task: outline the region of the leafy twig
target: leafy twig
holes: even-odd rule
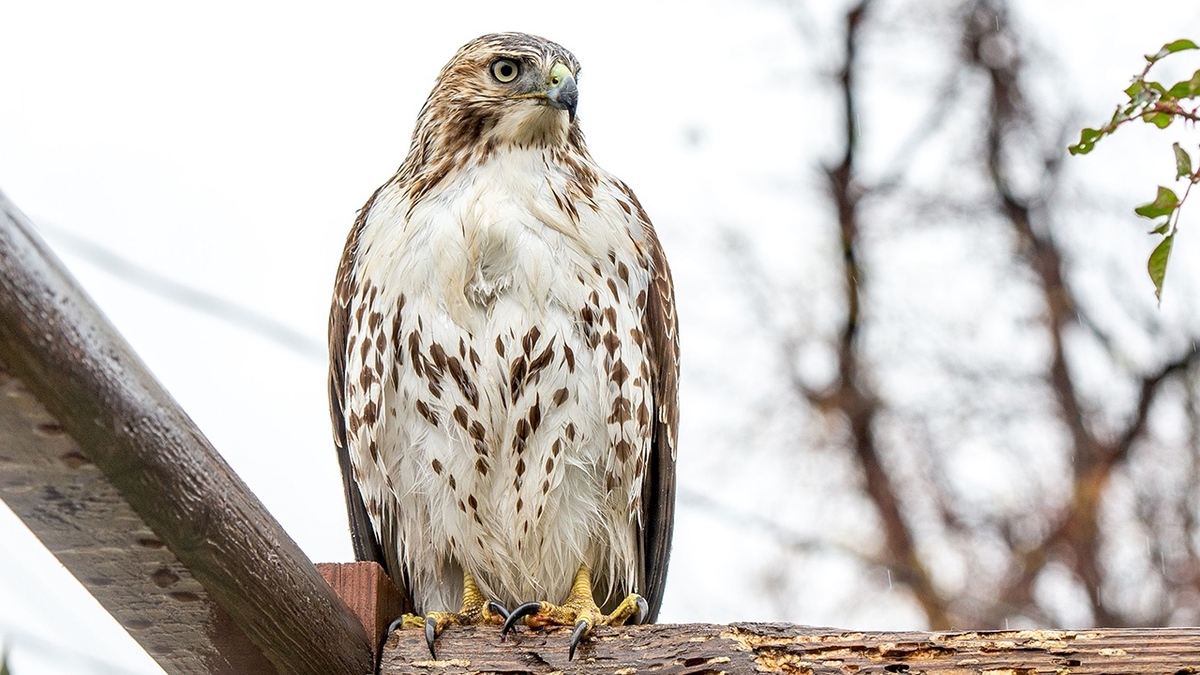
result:
[[[1195,123],[1200,122],[1200,105],[1185,108],[1184,102],[1193,102],[1200,97],[1200,69],[1188,79],[1180,81],[1168,87],[1159,82],[1147,79],[1152,68],[1167,56],[1179,52],[1200,49],[1196,42],[1184,38],[1164,45],[1157,53],[1144,56],[1148,64],[1124,92],[1129,99],[1127,103],[1117,108],[1109,122],[1100,128],[1083,128],[1079,142],[1067,148],[1072,155],[1088,154],[1099,140],[1114,133],[1121,126],[1136,119],[1163,129],[1169,126],[1177,119]],[[1150,233],[1163,237],[1149,257],[1147,269],[1155,288],[1156,298],[1161,302],[1163,283],[1174,239],[1178,229],[1181,210],[1189,195],[1193,186],[1200,182],[1200,167],[1193,167],[1190,155],[1177,142],[1173,146],[1178,180],[1186,180],[1186,186],[1181,198],[1170,188],[1159,186],[1155,200],[1134,209],[1137,215],[1153,220],[1162,219]]]

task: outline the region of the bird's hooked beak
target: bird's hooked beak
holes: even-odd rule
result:
[[[551,106],[568,112],[570,122],[574,123],[578,99],[578,91],[575,79],[570,70],[565,64],[557,62],[550,71],[548,81],[549,87],[544,95]]]

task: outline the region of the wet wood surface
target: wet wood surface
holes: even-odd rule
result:
[[[593,637],[581,645],[573,661],[567,662],[568,629],[520,632],[501,642],[498,627],[449,628],[437,641],[438,660],[431,658],[420,630],[394,631],[386,642],[380,675],[498,673],[511,675],[565,673],[601,675],[673,675],[785,673],[811,675],[854,675],[900,673],[935,675],[1022,675],[1177,674],[1200,673],[1200,628],[996,631],[932,633],[912,632],[865,632],[769,623],[739,623],[726,626],[702,624],[662,625],[598,629]]]
[[[365,675],[374,671],[370,641],[355,615],[340,600],[311,563],[202,435],[68,274],[13,205],[0,194],[0,497],[169,673],[296,673]],[[287,462],[286,448],[263,448]]]

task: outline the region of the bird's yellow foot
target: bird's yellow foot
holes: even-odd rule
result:
[[[517,622],[523,618],[527,626],[537,628],[549,625],[574,626],[570,643],[568,660],[572,660],[577,646],[586,637],[596,625],[618,626],[630,623],[641,623],[649,614],[649,604],[639,595],[631,593],[609,614],[604,614],[596,604],[591,587],[590,569],[583,564],[574,578],[570,595],[562,605],[555,605],[548,602],[528,602],[519,606],[508,615],[502,630],[502,636],[510,632]]]
[[[405,614],[393,621],[389,626],[385,635],[396,629],[415,628],[424,628],[426,640],[431,654],[436,660],[435,641],[437,636],[448,626],[461,625],[500,624],[508,618],[509,614],[505,608],[496,601],[487,601],[480,592],[475,581],[469,572],[464,572],[464,585],[463,602],[459,612],[430,612],[424,617],[413,614]]]

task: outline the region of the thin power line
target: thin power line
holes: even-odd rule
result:
[[[119,254],[99,243],[67,230],[39,223],[38,229],[50,235],[56,244],[117,279],[176,304],[207,315],[261,336],[311,361],[324,363],[327,358],[325,344],[288,325],[265,316],[253,309],[163,275]]]

